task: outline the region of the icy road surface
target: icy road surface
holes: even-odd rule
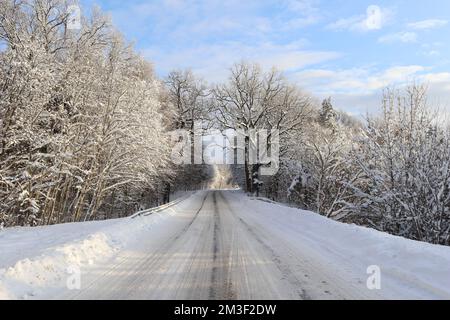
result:
[[[93,271],[95,280],[82,290],[62,297],[69,299],[271,299],[328,299],[361,298],[378,297],[356,281],[350,283],[336,276],[334,269],[339,266],[328,266],[312,260],[294,245],[275,234],[265,226],[258,223],[256,217],[248,214],[251,209],[243,206],[242,195],[212,190],[199,196],[189,209],[180,212],[178,226],[169,230],[165,235],[156,241],[151,236],[147,242],[144,236],[141,246],[132,251],[127,251],[120,255],[115,262],[108,267]]]
[[[53,234],[55,239],[63,238],[65,243],[70,240],[68,234],[77,234],[81,224],[85,227],[80,235],[82,241],[76,241],[72,244],[54,244],[56,255],[51,249],[41,250],[39,258],[14,257],[18,262],[0,275],[0,295],[10,298],[83,299],[407,299],[450,299],[450,248],[411,241],[364,228],[338,223],[312,213],[250,198],[238,191],[207,191],[194,194],[157,213],[112,221],[49,227],[40,230],[41,236]],[[79,265],[82,269],[80,290],[69,290],[65,287],[66,279],[65,266],[71,264]],[[369,290],[367,286],[367,268],[374,265],[381,269],[381,290]],[[6,251],[8,239],[18,239],[17,232],[32,234],[34,229],[24,231],[12,229],[0,234],[0,249],[3,241]],[[24,245],[22,255],[31,256],[30,249]],[[34,270],[32,276],[27,268]]]

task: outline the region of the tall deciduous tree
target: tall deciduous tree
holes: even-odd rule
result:
[[[0,117],[2,121],[0,143],[0,220],[7,225],[36,225],[121,216],[158,201],[157,197],[164,185],[163,181],[172,178],[170,158],[171,145],[167,134],[168,112],[161,110],[161,85],[154,75],[151,66],[135,53],[98,9],[94,9],[89,18],[81,17],[80,29],[69,29],[68,1],[59,0],[35,0],[15,1],[9,0],[0,2],[0,40],[5,45],[0,55]]]
[[[242,62],[233,66],[231,70],[228,83],[218,86],[212,91],[215,99],[217,120],[223,129],[232,129],[244,132],[245,146],[245,163],[244,167],[245,171],[246,191],[254,192],[255,183],[260,179],[258,173],[260,166],[251,163],[249,150],[258,143],[252,139],[250,132],[258,129],[271,131],[278,130],[281,140],[293,131],[300,128],[305,121],[311,102],[310,98],[288,83],[280,72],[273,69],[268,72],[264,72],[259,65]],[[271,140],[270,133],[266,139]]]

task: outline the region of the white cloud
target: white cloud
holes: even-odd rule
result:
[[[413,32],[398,32],[400,33],[395,33],[386,35],[379,38],[377,42],[384,43],[396,43],[400,42],[405,43],[413,43],[417,42],[417,34]]]
[[[316,12],[318,9],[317,10],[318,1],[316,0],[284,0],[284,2],[286,6],[289,10],[302,13],[306,13],[308,14]]]
[[[436,50],[430,50],[432,51],[425,52],[425,56],[426,55],[430,57],[437,57],[441,55],[440,51]]]
[[[356,68],[336,71],[319,69],[306,70],[293,74],[292,78],[301,86],[306,87],[314,92],[325,92],[334,94],[341,93],[352,93],[357,94],[374,92],[388,86],[404,83],[411,81],[420,76],[420,73],[426,70],[425,67],[417,65],[410,65],[408,66],[397,66],[386,69],[382,71],[377,71],[370,68]]]
[[[361,16],[356,16],[354,17],[340,19],[333,23],[328,25],[327,28],[330,29],[337,31],[344,30],[353,30],[353,31],[357,29],[361,26],[361,22],[365,19]]]
[[[112,13],[114,20],[118,27],[132,37],[140,39],[156,39],[165,45],[169,41],[175,45],[189,45],[194,41],[198,43],[203,42],[216,42],[221,39],[237,39],[241,41],[244,37],[249,42],[256,42],[279,38],[280,34],[307,27],[318,23],[322,16],[318,6],[319,0],[273,0],[269,1],[251,0],[198,0],[194,1],[174,0],[154,0],[152,1],[142,1],[126,6],[116,7]],[[266,12],[270,8],[272,12]]]
[[[369,78],[367,83],[370,90],[379,90],[385,87],[398,84],[406,83],[414,80],[414,78],[418,77],[420,72],[425,71],[425,67],[416,65],[412,65],[408,66],[398,66],[390,68],[381,73]]]
[[[443,73],[433,73],[424,75],[421,79],[422,80],[426,82],[435,84],[438,83],[445,83],[449,84],[448,90],[449,88],[450,90],[450,73],[446,72],[441,72]]]
[[[156,61],[156,68],[160,74],[164,75],[172,69],[183,68],[191,68],[195,72],[199,74],[207,80],[213,82],[222,81],[226,79],[228,75],[228,69],[234,63],[242,60],[246,60],[259,63],[263,66],[269,68],[273,66],[284,71],[293,72],[306,67],[310,67],[317,64],[335,59],[339,57],[339,53],[330,51],[319,51],[305,50],[304,45],[305,41],[298,41],[282,45],[267,42],[263,42],[252,45],[246,44],[239,42],[230,42],[212,45],[204,45],[182,51],[176,50],[168,52],[155,47],[143,51],[144,56],[152,61]]]
[[[424,43],[421,45],[422,51],[421,49],[421,54],[428,57],[437,57],[441,56],[442,50],[445,46],[445,44],[441,42],[432,42],[430,43]]]
[[[284,29],[298,29],[313,25],[320,21],[320,17],[316,15],[310,15],[303,17],[299,18],[295,18],[287,21],[284,25]]]
[[[360,115],[364,116],[367,112],[372,113],[379,111],[382,92],[385,87],[394,86],[400,88],[415,82],[428,85],[430,107],[437,109],[443,113],[450,113],[450,73],[446,72],[438,73],[429,72],[428,68],[418,65],[410,65],[408,66],[397,66],[378,71],[372,68],[358,68],[339,70],[313,69],[306,70],[291,74],[291,79],[296,82],[299,86],[303,87],[321,98],[332,96],[334,103],[339,109],[344,110],[356,115]]]
[[[448,22],[447,20],[433,19],[427,19],[429,20],[424,20],[416,22],[410,23],[407,26],[412,29],[417,30],[422,30],[440,28],[445,26],[449,23]]]
[[[280,44],[278,40],[288,38],[292,29],[298,29],[315,24],[323,18],[317,0],[274,0],[269,3],[270,7],[277,7],[277,12],[267,16],[262,9],[266,8],[267,3],[259,0],[230,0],[226,1],[214,0],[185,1],[180,0],[156,0],[140,2],[136,5],[128,5],[112,13],[120,28],[133,37],[144,40],[139,46],[148,46],[142,53],[154,63],[159,74],[164,75],[169,71],[176,68],[190,68],[210,82],[226,80],[230,65],[242,59],[259,62],[266,67],[274,66],[286,70],[289,77],[301,86],[317,95],[324,96],[332,95],[339,103],[339,107],[356,113],[368,107],[372,108],[378,105],[381,89],[390,85],[402,85],[414,80],[424,81],[431,84],[433,94],[450,96],[450,73],[428,73],[427,69],[417,65],[393,67],[382,70],[372,67],[365,67],[336,70],[328,70],[320,64],[338,58],[340,54],[333,51],[314,51],[302,41]],[[346,30],[356,32],[370,32],[382,30],[393,20],[394,12],[390,9],[377,6],[370,6],[359,15],[338,20],[326,27],[333,30]],[[448,24],[446,20],[431,19],[408,23],[402,32],[385,35],[379,38],[379,42],[396,42],[407,43],[416,42],[420,30],[442,27]],[[444,56],[444,50],[435,44],[422,47],[423,54],[437,55],[440,50]],[[149,44],[146,39],[151,39],[153,45]]]
[[[272,52],[260,54],[256,52],[255,60],[264,66],[274,66],[281,70],[285,71],[296,70],[309,66],[314,65],[326,61],[332,60],[340,56],[337,52],[315,51],[299,51],[301,50],[285,51],[281,50],[279,53],[277,49]]]
[[[317,23],[321,20],[321,14],[319,8],[319,0],[284,0],[283,2],[285,9],[289,12],[294,12],[297,17],[291,18],[287,20],[280,23],[282,28],[286,30],[303,28],[309,26],[313,25]]]
[[[390,20],[393,14],[391,10],[384,8],[382,8],[376,5],[372,5],[367,8],[365,15],[361,15],[355,16],[348,18],[341,19],[327,26],[328,29],[336,30],[337,31],[342,30],[346,30],[364,32],[378,30],[382,29]]]

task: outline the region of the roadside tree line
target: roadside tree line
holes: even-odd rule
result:
[[[335,220],[367,226],[383,231],[417,240],[446,245],[450,245],[450,132],[446,123],[440,121],[439,115],[427,101],[427,86],[415,84],[402,89],[385,89],[379,109],[366,119],[357,119],[334,109],[331,98],[321,102],[288,81],[281,73],[275,70],[265,70],[256,64],[242,62],[235,64],[230,70],[227,82],[209,87],[204,95],[208,100],[211,127],[222,130],[233,129],[248,132],[253,129],[279,130],[280,134],[280,168],[276,176],[264,177],[259,174],[262,165],[251,164],[248,160],[248,147],[251,137],[246,135],[245,165],[231,167],[236,181],[250,194],[260,194],[274,200],[291,203],[301,208],[317,212]]]
[[[144,60],[112,25],[108,18],[95,8],[89,16],[82,16],[81,29],[70,29],[68,2],[61,0],[39,0],[9,1],[0,2],[0,150],[0,223],[5,226],[20,225],[38,225],[119,217],[168,200],[171,182],[180,174],[189,175],[185,169],[174,166],[171,161],[171,140],[167,132],[177,127],[179,112],[169,99],[164,83],[155,77],[151,64]],[[195,174],[190,176],[189,184],[192,189],[206,178]]]
[[[340,221],[356,223],[421,241],[450,245],[450,137],[448,127],[432,112],[427,100],[426,87],[417,84],[402,90],[386,89],[378,111],[363,122],[336,110],[329,98],[322,103],[287,80],[282,73],[274,69],[267,70],[253,63],[241,62],[231,67],[228,79],[222,83],[209,85],[189,71],[181,70],[173,71],[164,79],[157,79],[150,63],[142,58],[99,10],[95,9],[87,16],[82,16],[81,29],[69,29],[68,2],[63,0],[0,1],[0,224],[5,226],[24,225],[31,226],[119,217],[169,200],[172,191],[208,188],[214,170],[203,165],[177,166],[171,160],[174,143],[169,132],[179,129],[195,135],[195,121],[203,121],[205,133],[210,129],[250,131],[255,129],[278,130],[280,138],[280,169],[276,175],[267,178],[260,175],[261,166],[249,162],[250,135],[245,137],[245,165],[231,168],[235,178],[249,194],[257,193],[278,201],[284,201]]]

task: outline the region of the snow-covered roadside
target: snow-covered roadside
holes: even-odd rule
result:
[[[142,233],[151,231],[155,233],[161,232],[158,228],[161,223],[170,223],[170,217],[178,211],[182,211],[184,207],[190,205],[183,200],[196,195],[189,193],[184,195],[179,194],[171,204],[164,206],[165,210],[162,214],[158,212],[151,215],[146,214],[135,218],[127,218],[104,221],[65,224],[45,227],[29,228],[11,228],[0,231],[0,299],[17,299],[38,298],[44,294],[48,296],[49,292],[59,290],[67,285],[67,281],[76,270],[82,270],[87,273],[90,268],[99,263],[104,263],[111,259],[121,250],[141,239]]]
[[[316,214],[275,203],[247,197],[244,193],[237,191],[221,191],[232,211],[221,211],[223,215],[234,213],[256,233],[243,236],[265,235],[263,240],[271,243],[270,249],[283,258],[282,262],[302,274],[302,263],[329,275],[326,280],[335,287],[343,285],[358,298],[360,292],[367,292],[366,282],[369,276],[366,269],[370,266],[379,266],[381,273],[381,288],[375,296],[390,299],[450,299],[450,248],[413,241],[361,227],[339,223]],[[148,211],[134,217],[115,220],[61,225],[39,228],[14,228],[0,231],[0,298],[6,299],[41,298],[53,297],[64,288],[69,277],[68,268],[80,268],[87,275],[95,268],[111,262],[119,252],[130,252],[132,257],[137,248],[149,252],[162,247],[169,235],[185,228],[206,197],[203,191],[174,201],[171,206],[149,215]],[[193,229],[189,243],[197,244],[201,234]],[[182,258],[169,267],[177,269],[189,264]],[[280,280],[274,275],[273,281]],[[320,281],[312,284],[320,286]],[[238,229],[242,232],[247,228]]]
[[[290,207],[272,202],[254,198],[243,199],[239,194],[228,193],[229,202],[245,214],[249,221],[255,225],[259,225],[270,233],[269,237],[274,236],[281,238],[287,243],[322,265],[334,270],[336,277],[347,279],[357,279],[364,287],[368,278],[368,267],[377,266],[381,272],[381,295],[388,299],[450,299],[450,247],[436,245],[410,240],[371,229],[337,222],[326,218],[318,214]]]

